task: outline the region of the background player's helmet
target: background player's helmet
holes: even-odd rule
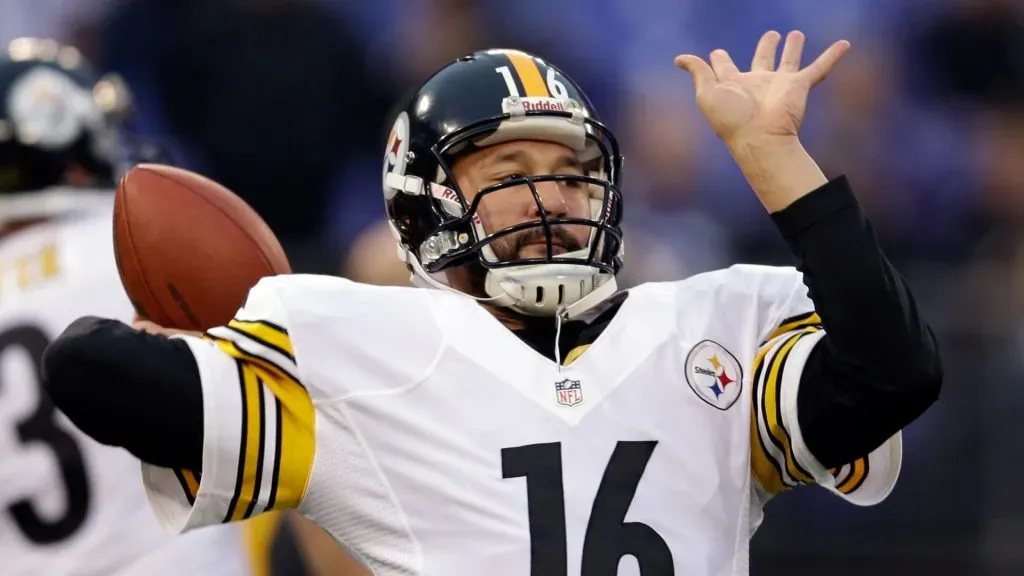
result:
[[[614,293],[614,277],[623,264],[623,247],[620,226],[622,200],[619,190],[621,158],[615,137],[599,120],[589,100],[578,85],[557,68],[535,56],[512,50],[485,50],[461,58],[438,71],[421,85],[393,124],[385,152],[383,186],[389,220],[399,244],[399,254],[413,272],[413,281],[420,285],[446,283],[444,269],[470,264],[491,302],[530,315],[552,315],[601,288],[592,301]],[[575,149],[585,167],[585,176],[544,175],[512,179],[481,190],[471,204],[456,182],[450,167],[456,157],[482,147],[520,139],[552,141]],[[540,205],[535,183],[552,180],[581,182],[590,189],[591,215],[585,219],[548,216],[542,209],[540,219],[499,230],[485,231],[476,213],[483,197],[507,187],[528,185]],[[496,239],[533,227],[544,228],[548,248],[545,258],[499,260],[490,244]],[[558,224],[586,225],[592,229],[585,249],[555,255],[552,248],[550,226]]]
[[[98,77],[75,48],[44,39],[20,38],[12,42],[0,56],[0,224],[46,217],[72,210],[104,194],[108,203],[126,148],[118,129],[130,112],[131,98],[123,82],[115,75]]]

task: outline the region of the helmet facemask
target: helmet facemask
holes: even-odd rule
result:
[[[435,177],[422,193],[440,224],[420,244],[417,252],[405,251],[405,258],[421,281],[448,283],[444,271],[466,265],[487,302],[533,316],[552,316],[604,287],[594,303],[614,292],[614,276],[622,266],[623,248],[620,227],[622,197],[618,188],[619,156],[615,140],[604,126],[580,113],[584,109],[571,101],[563,101],[563,110],[523,110],[523,99],[509,97],[503,107],[509,114],[470,125],[441,139],[431,150],[437,169]],[[516,140],[535,140],[559,143],[573,150],[582,167],[582,174],[547,174],[516,177],[468,194],[460,188],[451,169],[455,159],[473,150]],[[536,218],[497,228],[488,218],[489,206],[499,204],[500,195],[530,196]],[[541,188],[558,186],[561,194],[586,194],[586,216],[558,214],[545,204]],[[527,244],[537,246],[532,255],[521,257],[522,248]]]

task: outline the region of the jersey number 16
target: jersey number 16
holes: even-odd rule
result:
[[[664,539],[649,525],[639,522],[625,522],[625,518],[648,462],[656,446],[656,441],[620,441],[617,445],[607,466],[592,506],[584,540],[580,573],[589,576],[616,576],[621,557],[632,555],[639,565],[641,575],[648,576],[674,574],[672,554]],[[568,575],[564,492],[560,443],[543,443],[502,449],[502,464],[503,478],[526,477],[531,546],[531,576],[564,576]]]

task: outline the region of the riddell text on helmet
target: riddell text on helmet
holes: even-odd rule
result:
[[[544,98],[536,100],[524,99],[522,101],[523,109],[528,112],[533,111],[554,111],[565,112],[566,108],[563,102],[553,99]]]

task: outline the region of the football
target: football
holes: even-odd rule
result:
[[[239,197],[219,183],[188,170],[157,164],[140,164],[127,171],[118,184],[115,197],[114,224],[114,248],[121,281],[139,316],[165,327],[186,330],[204,330],[227,323],[243,304],[249,291],[261,278],[290,272],[289,262],[277,238],[259,215]]]

